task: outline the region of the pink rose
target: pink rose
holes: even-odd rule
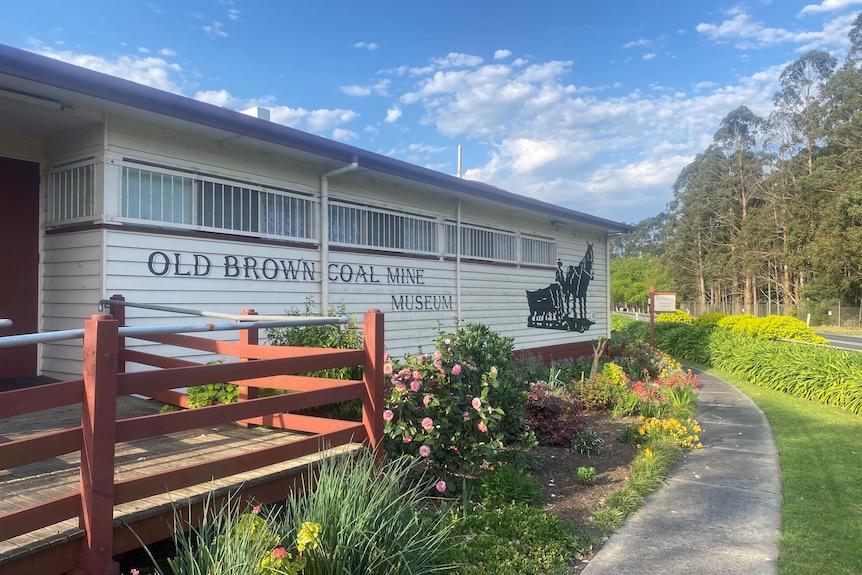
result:
[[[448,338],[447,337],[444,341],[444,344],[448,346],[451,344],[451,340]]]
[[[472,407],[478,411],[481,407],[482,403],[480,398],[478,397],[474,397],[471,403]]]
[[[421,381],[421,375],[419,371],[414,370],[411,375],[412,375],[412,379],[414,379],[418,381]]]
[[[410,435],[403,437],[403,442],[406,444],[408,444],[413,441],[413,437]]]
[[[490,371],[493,375],[497,375],[498,371],[496,366],[492,366],[490,369]]]
[[[393,365],[389,363],[385,363],[383,367],[383,371],[385,375],[391,375],[393,371]]]
[[[394,413],[390,410],[388,409],[383,412],[383,419],[386,421],[391,421],[394,417]]]
[[[434,358],[439,361],[442,357],[442,353],[440,350],[436,350],[434,354]]]
[[[463,421],[465,422],[469,421],[470,417],[468,412],[465,411],[463,414]]]
[[[432,396],[429,394],[425,394],[423,398],[423,404],[427,407],[430,403],[432,399]]]
[[[434,426],[433,420],[429,417],[427,417],[422,420],[421,425],[426,431],[432,429]]]
[[[436,487],[437,491],[441,493],[445,492],[446,488],[446,482],[442,480],[441,480],[437,482]]]
[[[420,456],[425,457],[429,457],[431,452],[431,451],[430,447],[426,445],[422,445],[419,449],[419,452]]]
[[[410,387],[413,392],[418,392],[420,388],[420,382],[416,380],[412,380],[410,384]]]
[[[480,422],[477,427],[478,427],[479,431],[483,433],[487,432],[487,428],[485,424],[482,422]]]
[[[436,368],[441,369],[442,367],[442,361],[439,359],[435,359],[432,363]]]
[[[451,372],[453,373],[451,374],[457,376],[461,371],[461,367],[459,364],[455,364],[452,368]]]

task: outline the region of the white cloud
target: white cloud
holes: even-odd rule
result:
[[[356,48],[365,49],[369,51],[373,51],[378,49],[379,45],[374,42],[367,42],[361,41],[354,44],[353,47]]]
[[[388,96],[388,89],[391,83],[391,79],[382,79],[373,85],[367,86],[357,86],[359,85],[344,86],[340,87],[340,90],[347,95],[357,97],[363,97],[375,94],[381,96]]]
[[[194,95],[194,99],[222,107],[234,108],[243,106],[239,99],[235,98],[226,90],[215,90],[213,91],[199,91]]]
[[[240,11],[236,9],[229,9],[228,12],[228,18],[231,20],[235,21],[239,20],[240,16]]]
[[[359,137],[357,133],[353,131],[341,128],[337,128],[332,131],[332,135],[333,139],[341,141],[349,141],[357,139]]]
[[[623,96],[609,97],[602,92],[610,87],[576,87],[566,81],[574,64],[567,61],[548,61],[520,69],[500,64],[484,65],[471,69],[435,71],[420,79],[414,90],[401,95],[401,106],[420,105],[424,112],[423,121],[447,137],[463,142],[468,156],[471,145],[491,148],[484,164],[468,166],[464,176],[557,204],[608,217],[623,210],[653,215],[665,207],[671,187],[682,168],[709,145],[722,118],[742,103],[763,116],[771,110],[773,93],[783,66],[764,69],[727,86],[701,81],[692,94],[655,82],[648,91],[635,90]],[[417,156],[401,150],[399,156],[413,158]],[[613,86],[617,91],[623,86],[617,82]]]
[[[224,31],[222,22],[217,21],[213,21],[212,24],[202,26],[202,28],[209,36],[214,38],[219,37],[226,37],[229,35]]]
[[[402,111],[398,106],[393,106],[387,110],[386,116],[384,121],[388,123],[393,123],[397,121],[402,115]]]
[[[635,41],[631,41],[623,45],[623,48],[641,47],[650,45],[650,41],[642,38]]]
[[[433,59],[432,63],[439,68],[461,67],[474,67],[483,63],[483,59],[480,57],[467,54],[453,52],[448,54],[446,57]]]
[[[719,24],[701,23],[696,26],[696,30],[711,40],[719,42],[733,42],[735,47],[742,49],[753,49],[764,48],[784,43],[798,44],[797,51],[801,52],[829,47],[845,47],[848,43],[846,34],[855,16],[847,15],[824,22],[822,30],[811,30],[793,31],[782,28],[768,27],[759,22],[753,21],[749,15],[740,11],[734,11],[732,19],[725,20]],[[852,0],[856,2],[862,2],[862,0]]]
[[[340,90],[347,95],[357,97],[367,96],[371,94],[371,88],[366,86],[359,86],[353,85],[351,86],[344,86],[340,87]]]
[[[112,60],[103,57],[37,46],[36,52],[40,54],[86,68],[171,92],[182,93],[177,81],[181,79],[183,69],[177,64],[168,62],[161,57],[124,55]]]
[[[175,51],[171,49],[167,48],[161,48],[158,53],[163,56],[166,57],[173,57],[177,55]]]
[[[862,4],[862,0],[823,0],[822,4],[815,4],[807,5],[800,10],[800,15],[840,10],[849,6]]]
[[[654,53],[646,53],[648,54],[644,54],[642,57],[643,60],[650,60],[656,57],[656,54]]]
[[[500,49],[495,51],[494,55],[494,59],[497,60],[505,59],[511,56],[512,54],[513,53],[509,50],[505,49]]]

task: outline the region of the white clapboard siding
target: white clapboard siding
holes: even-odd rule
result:
[[[42,264],[42,319],[40,331],[51,331],[83,328],[83,321],[98,312],[97,304],[102,295],[102,230],[91,230],[71,233],[48,235],[43,239]],[[42,344],[41,369],[44,375],[60,378],[80,377],[82,356],[81,339]]]

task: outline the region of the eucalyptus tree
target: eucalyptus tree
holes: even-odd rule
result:
[[[729,230],[732,255],[730,263],[735,281],[741,285],[741,289],[735,289],[737,309],[742,304],[746,310],[751,310],[757,301],[756,283],[757,269],[761,262],[755,256],[753,251],[755,234],[751,228],[755,223],[750,218],[751,210],[757,207],[762,198],[765,159],[763,146],[764,119],[752,112],[748,107],[743,105],[733,110],[722,120],[714,138],[714,146],[721,152],[719,164],[719,187],[715,192],[723,199],[724,210],[714,216],[719,224]]]
[[[803,277],[805,259],[794,255],[802,251],[810,234],[799,234],[811,220],[810,211],[806,216],[807,221],[794,221],[794,215],[801,212],[793,207],[808,200],[800,191],[808,185],[800,185],[799,177],[811,176],[814,171],[814,159],[824,142],[825,131],[823,119],[828,110],[825,94],[827,86],[834,73],[838,60],[824,51],[809,51],[784,69],[779,79],[780,90],[773,97],[775,109],[768,118],[767,127],[773,162],[764,189],[764,208],[760,216],[759,256],[766,262],[762,280],[766,282],[770,301],[775,287],[776,299],[792,306],[799,306],[799,283]]]

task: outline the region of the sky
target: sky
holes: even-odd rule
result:
[[[0,18],[0,42],[237,111],[258,105],[271,110],[271,121],[456,176],[461,145],[462,176],[551,203],[615,221],[633,223],[660,213],[672,198],[672,186],[680,171],[710,144],[722,118],[743,103],[760,115],[769,115],[782,69],[809,50],[824,50],[842,61],[850,44],[846,34],[862,7],[862,0],[550,0],[530,2],[507,0],[362,0],[80,0],[64,2],[34,0],[6,5]]]

